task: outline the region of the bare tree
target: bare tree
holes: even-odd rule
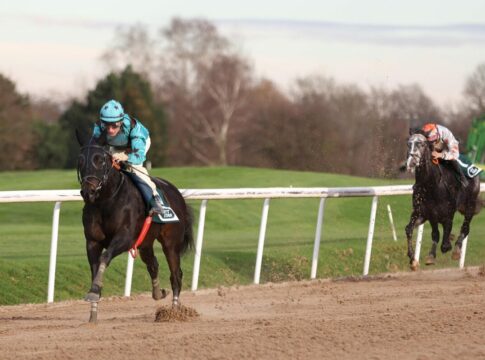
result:
[[[57,124],[60,116],[62,112],[60,104],[51,100],[47,98],[31,98],[31,107],[33,116],[35,120],[50,125]]]
[[[372,137],[373,146],[376,151],[374,158],[376,169],[376,175],[385,177],[397,175],[399,164],[405,158],[406,152],[406,142],[409,132],[409,128],[419,127],[428,122],[435,122],[442,123],[444,118],[439,109],[418,85],[408,85],[406,86],[400,86],[396,89],[391,91],[383,89],[372,89],[369,98],[369,103],[371,111],[370,117],[373,118],[377,126]]]
[[[169,145],[169,157],[176,164],[182,159],[189,163],[216,164],[225,165],[231,162],[229,155],[239,147],[229,140],[233,128],[245,118],[245,94],[251,83],[252,70],[247,60],[232,49],[228,40],[218,34],[217,29],[208,21],[196,19],[192,20],[174,19],[168,29],[161,31],[163,50],[159,70],[160,77],[157,82],[160,89],[159,93],[167,106],[169,114],[170,132],[169,137],[176,136],[180,141]]]
[[[246,60],[236,53],[228,40],[219,34],[216,27],[207,20],[198,19],[186,20],[174,18],[166,28],[160,28],[158,37],[151,38],[146,27],[139,25],[118,29],[113,44],[103,56],[105,63],[113,70],[118,70],[130,64],[136,72],[143,74],[145,78],[150,80],[155,94],[155,100],[166,104],[169,125],[168,144],[169,161],[174,164],[185,163],[220,164],[224,165],[230,162],[229,154],[238,148],[228,141],[235,123],[243,120],[244,94],[251,80],[251,68]]]
[[[121,26],[117,28],[111,44],[106,51],[102,54],[101,59],[106,65],[111,72],[120,72],[130,64],[134,71],[140,74],[146,79],[151,79],[157,63],[158,57],[156,42],[151,38],[147,28],[141,24],[137,24],[127,27]]]
[[[372,133],[372,126],[369,122],[368,115],[367,95],[355,85],[339,85],[333,79],[315,76],[298,79],[293,94],[293,100],[297,110],[297,118],[300,128],[299,133],[304,132],[303,138],[295,140],[301,142],[305,149],[300,151],[305,156],[306,168],[313,170],[365,175],[369,175],[369,139]]]
[[[465,99],[475,114],[477,116],[485,113],[485,63],[481,63],[483,64],[478,65],[474,72],[469,76],[466,82],[464,93]]]
[[[238,164],[252,166],[275,168],[295,168],[294,154],[298,152],[293,149],[297,143],[295,131],[299,126],[295,122],[296,116],[295,107],[288,97],[282,92],[269,80],[263,79],[252,87],[248,92],[247,101],[251,106],[251,111],[248,112],[248,118],[244,125],[237,133],[238,141],[243,150],[237,152],[238,156],[235,160]]]
[[[246,101],[246,95],[251,82],[251,70],[248,64],[236,56],[229,56],[221,55],[213,61],[210,68],[200,74],[200,82],[199,93],[197,97],[197,109],[193,121],[189,122],[187,127],[192,129],[191,134],[195,137],[201,139],[201,143],[193,147],[193,154],[204,163],[210,163],[214,161],[221,165],[228,165],[228,152],[235,152],[239,146],[233,141],[229,143],[229,138],[237,125],[244,121],[247,116],[248,107]],[[207,157],[207,149],[211,147],[211,143],[215,148],[217,158],[211,159]],[[205,144],[207,139],[210,144]]]
[[[159,31],[158,47],[160,50],[160,57],[158,63],[158,77],[154,82],[165,88],[175,86],[182,87],[189,92],[193,89],[197,88],[198,74],[207,70],[216,58],[224,54],[229,54],[231,49],[229,41],[218,33],[217,28],[207,20],[199,19],[186,20],[178,18],[174,18],[167,28],[161,28]]]

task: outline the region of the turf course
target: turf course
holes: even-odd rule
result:
[[[47,288],[53,203],[15,203],[0,205],[0,305],[46,302]],[[252,200],[212,200],[208,202],[199,284],[199,288],[249,284],[253,279],[263,199]],[[309,279],[319,199],[271,199],[261,275],[261,282]],[[410,180],[393,180],[369,179],[331,174],[234,167],[211,167],[207,168],[160,168],[151,170],[153,175],[163,177],[184,189],[258,187],[331,187],[389,185],[410,183]],[[326,200],[322,239],[317,277],[336,277],[362,274],[371,203],[370,198],[335,198]],[[61,207],[59,231],[59,242],[55,292],[55,300],[81,299],[89,289],[90,276],[81,221],[82,202],[64,202]],[[411,196],[379,197],[370,270],[370,274],[408,270],[404,229],[411,211]],[[0,172],[0,190],[79,189],[75,170],[60,171]],[[465,265],[481,265],[485,256],[485,220],[483,212],[473,220]],[[114,260],[106,272],[103,292],[104,296],[123,294],[127,255],[123,254]],[[132,293],[150,291],[150,281],[142,261],[137,257],[135,264]],[[183,290],[190,290],[193,265],[193,250],[183,258],[184,283]],[[157,245],[156,253],[160,263],[161,285],[170,289],[168,270],[161,248]],[[450,254],[443,255],[439,253],[436,267],[454,267],[459,265],[450,259]],[[393,241],[386,205],[391,205],[399,241]],[[426,255],[431,244],[429,226],[425,226],[421,259]],[[197,232],[198,216],[200,201],[189,201],[194,211],[194,237]],[[458,232],[462,216],[456,215],[453,234]]]

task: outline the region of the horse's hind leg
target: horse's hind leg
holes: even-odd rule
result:
[[[171,275],[170,276],[171,285],[173,293],[172,306],[179,306],[179,297],[182,285],[182,281],[183,273],[180,266],[180,255],[176,251],[172,245],[170,248],[163,246],[163,250],[165,254],[170,271]]]
[[[470,229],[470,224],[472,219],[474,215],[475,206],[467,208],[467,209],[464,216],[464,221],[461,227],[460,234],[455,244],[455,246],[452,255],[452,259],[455,260],[459,260],[461,256],[461,252],[462,244],[463,240],[468,236]]]
[[[433,265],[435,264],[436,256],[437,245],[438,245],[440,235],[438,225],[435,221],[431,222],[430,220],[431,228],[432,226],[432,231],[431,236],[432,234],[432,246],[426,258],[425,263],[427,265]]]
[[[159,272],[159,265],[157,259],[154,254],[153,246],[144,248],[140,248],[139,251],[142,261],[146,264],[147,270],[151,278],[152,286],[152,297],[154,300],[158,300],[162,299],[166,297],[167,293],[165,289],[160,289],[159,278],[158,276]]]

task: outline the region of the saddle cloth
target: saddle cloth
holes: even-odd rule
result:
[[[480,173],[484,170],[471,163],[470,159],[461,153],[458,160],[457,160],[459,164],[464,175],[471,179],[480,174]]]
[[[156,214],[152,216],[152,221],[159,224],[166,223],[178,222],[179,220],[177,216],[170,206],[162,191],[161,190],[157,188],[157,191],[162,201],[162,206],[163,210],[161,214]]]

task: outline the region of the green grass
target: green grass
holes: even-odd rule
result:
[[[53,203],[13,203],[0,205],[0,304],[46,302]],[[253,278],[263,199],[249,200],[210,200],[208,203],[199,280],[199,288],[252,283]],[[319,199],[271,199],[260,282],[309,279]],[[183,189],[260,187],[330,187],[388,185],[410,183],[405,181],[371,179],[329,174],[235,167],[210,167],[206,168],[162,168],[152,170],[153,175],[164,177]],[[326,201],[317,277],[335,277],[362,274],[371,203],[370,198],[331,198]],[[55,301],[83,298],[91,283],[81,220],[82,202],[62,202],[60,217],[58,258],[56,276]],[[393,271],[409,271],[404,230],[411,210],[411,196],[379,197],[370,270],[371,274]],[[36,171],[32,172],[0,172],[0,190],[78,189],[75,171]],[[473,220],[467,254],[467,265],[482,265],[485,254],[485,222],[481,214]],[[103,292],[104,296],[123,294],[127,255],[123,254],[114,260],[106,272]],[[150,291],[150,280],[143,264],[138,257],[135,263],[132,293]],[[189,290],[192,278],[193,251],[183,258],[184,281],[183,288]],[[161,284],[170,289],[168,271],[161,248],[157,245],[156,253],[160,263]],[[391,204],[399,241],[393,241],[387,213],[387,204]],[[439,254],[437,267],[457,267],[448,254]],[[425,226],[422,257],[428,252],[430,245],[430,229]],[[200,201],[188,201],[195,211],[194,236],[196,236]],[[453,233],[458,231],[463,216],[456,215]]]

